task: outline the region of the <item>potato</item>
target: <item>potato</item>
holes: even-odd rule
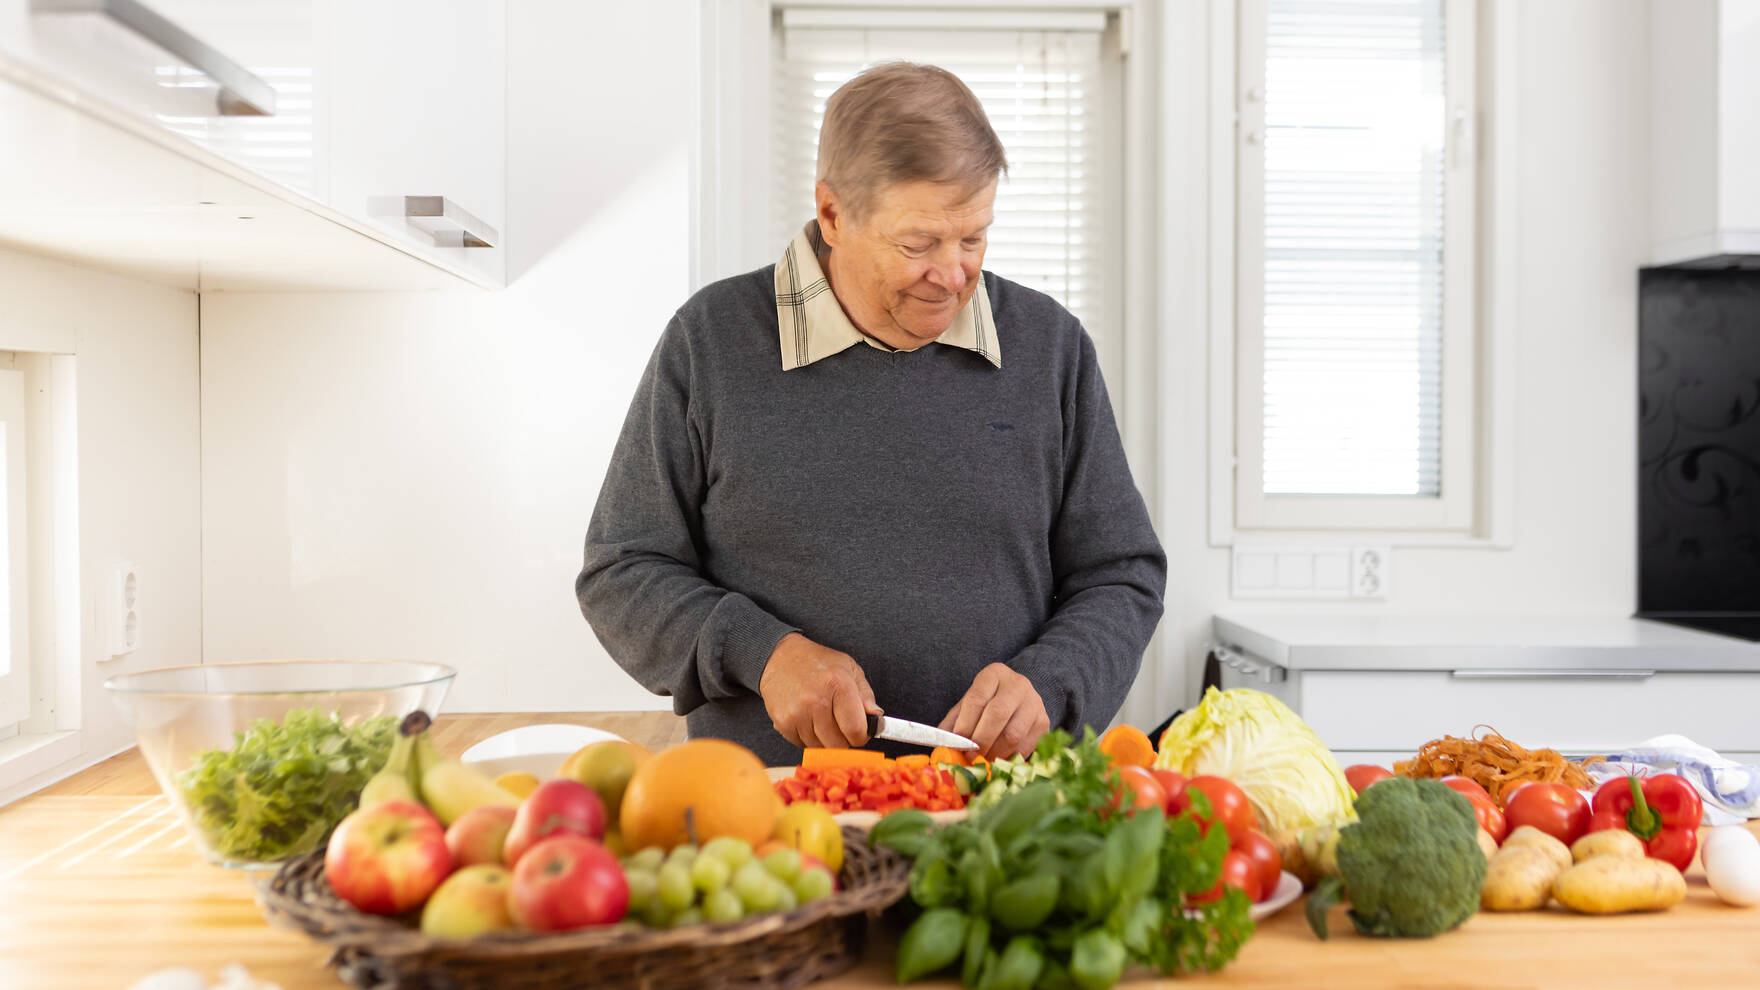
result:
[[[1488,832],[1480,827],[1476,837],[1480,848],[1488,863],[1497,853],[1499,849],[1498,845]]]
[[[1481,894],[1481,907],[1488,911],[1517,911],[1538,909],[1545,906],[1552,894],[1553,883],[1563,869],[1550,852],[1543,847],[1531,846],[1506,847],[1490,861]]]
[[[1547,852],[1558,864],[1560,871],[1569,868],[1573,862],[1569,848],[1562,842],[1550,835],[1532,826],[1524,825],[1512,831],[1506,838],[1502,847],[1504,849],[1530,847],[1539,848]]]
[[[1591,858],[1603,855],[1630,858],[1642,858],[1646,856],[1645,844],[1631,833],[1621,829],[1606,829],[1587,834],[1571,845],[1570,852],[1574,861],[1579,863]]]
[[[1598,856],[1576,864],[1559,875],[1553,886],[1553,896],[1564,906],[1580,913],[1601,914],[1664,910],[1682,901],[1686,895],[1686,885],[1681,873],[1668,863],[1650,858],[1633,859],[1620,856]]]

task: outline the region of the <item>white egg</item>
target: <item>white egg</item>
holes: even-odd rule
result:
[[[1732,826],[1743,834],[1738,838],[1724,828],[1715,829],[1707,838],[1701,856],[1711,888],[1720,899],[1732,905],[1749,906],[1760,904],[1760,842],[1742,826]]]
[[[1709,870],[1711,862],[1719,856],[1721,850],[1731,847],[1760,848],[1760,840],[1743,825],[1729,825],[1714,828],[1706,831],[1700,846],[1700,856],[1702,864]]]

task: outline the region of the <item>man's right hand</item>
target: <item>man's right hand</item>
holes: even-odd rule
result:
[[[790,633],[779,642],[762,673],[759,687],[767,712],[779,733],[792,744],[803,747],[843,748],[862,745],[868,740],[866,715],[882,713],[860,666],[849,655],[815,643],[800,633]]]

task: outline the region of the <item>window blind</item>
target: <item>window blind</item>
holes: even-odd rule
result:
[[[1269,494],[1438,495],[1441,490],[1446,101],[1444,0],[1267,0],[1265,38],[1263,220],[1263,492]]]
[[[828,26],[784,20],[775,51],[772,95],[774,100],[772,234],[776,255],[812,216],[818,134],[828,96],[862,69],[883,60],[901,59],[937,65],[957,74],[976,94],[1005,147],[1010,173],[999,185],[984,267],[1050,294],[1091,327],[1103,316],[1105,290],[1119,273],[1103,271],[1102,191],[1097,185],[1102,165],[1101,17],[1093,17],[1092,28],[1017,30],[973,26],[978,20],[950,21],[965,27]],[[875,11],[874,24],[897,21],[896,13]],[[989,12],[999,21],[1006,12]]]

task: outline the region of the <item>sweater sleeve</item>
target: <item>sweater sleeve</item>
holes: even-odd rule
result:
[[[1073,384],[1066,388],[1064,404],[1064,491],[1049,539],[1056,598],[1051,615],[1034,640],[1009,664],[1032,681],[1043,698],[1051,725],[1078,734],[1084,724],[1102,728],[1116,714],[1136,676],[1144,652],[1162,614],[1167,560],[1130,472],[1092,342],[1083,331]]]
[[[701,508],[708,485],[702,434],[692,416],[690,344],[680,317],[675,316],[662,336],[638,386],[618,440],[587,531],[583,566],[575,585],[582,614],[614,660],[650,691],[673,698],[676,713],[684,715],[709,701],[756,693],[763,670],[777,643],[793,629],[743,595],[718,586],[704,576],[701,564],[702,528]]]

